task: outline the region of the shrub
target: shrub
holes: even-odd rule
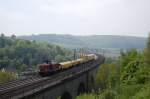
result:
[[[5,83],[16,78],[15,74],[7,72],[0,72],[0,84]]]

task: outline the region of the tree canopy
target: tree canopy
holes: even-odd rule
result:
[[[71,51],[61,47],[57,46],[58,45],[49,44],[46,42],[38,42],[33,40],[33,41],[18,39],[17,39],[15,35],[10,36],[12,37],[7,37],[3,34],[1,34],[0,37],[0,69],[5,68],[12,68],[19,72],[23,71],[29,68],[32,68],[36,69],[37,64],[43,63],[44,61],[49,60],[56,60],[57,62],[64,61],[71,59],[72,55],[72,53]]]

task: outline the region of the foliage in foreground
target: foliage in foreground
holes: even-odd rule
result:
[[[121,66],[117,66],[114,64],[107,64],[101,65],[98,72],[96,76],[96,83],[97,91],[96,89],[94,93],[87,94],[84,94],[80,96],[77,97],[77,99],[149,99],[150,95],[150,70],[149,66],[144,60],[143,54],[136,52],[137,55],[133,55],[135,56],[131,58],[131,57],[136,50],[132,50],[131,49],[130,54],[124,53],[124,56],[121,56],[120,59],[121,60],[120,63]],[[127,66],[123,65],[127,60],[131,60],[125,65]],[[139,56],[138,58],[136,57]]]
[[[146,84],[144,85],[137,85],[133,86],[135,85],[129,86],[121,86],[117,89],[119,90],[106,89],[101,92],[97,94],[96,93],[84,94],[80,96],[77,97],[77,99],[149,99],[150,95],[150,84]]]

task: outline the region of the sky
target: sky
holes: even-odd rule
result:
[[[14,34],[19,35],[45,34],[62,34],[83,35],[121,35],[138,36],[142,36],[146,37],[150,31],[150,0],[0,0],[0,33],[4,33],[6,35],[10,35]]]

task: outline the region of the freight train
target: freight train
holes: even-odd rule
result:
[[[58,63],[49,62],[42,64],[39,65],[39,74],[42,76],[47,76],[52,74],[58,72],[71,68],[78,65],[83,64],[87,62],[89,62],[95,60],[96,60],[97,56],[94,54],[87,54],[89,55],[85,55],[81,57],[78,59],[64,62]]]

